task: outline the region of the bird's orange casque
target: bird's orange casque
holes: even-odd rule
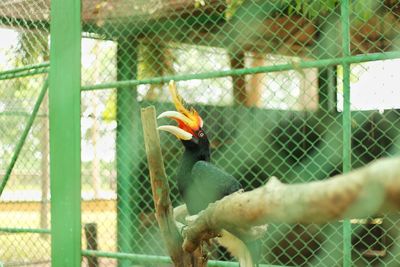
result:
[[[178,122],[178,128],[191,135],[197,137],[196,133],[203,125],[203,121],[197,111],[193,108],[188,109],[184,106],[182,98],[177,91],[175,82],[171,80],[169,84],[169,90],[174,104],[177,111],[168,111],[164,112],[158,116],[158,118],[167,117],[173,119]],[[159,129],[168,131],[174,134],[183,138],[181,132],[177,131],[177,129],[173,126],[160,126]]]
[[[190,108],[190,110],[189,110],[185,107],[183,103],[182,98],[178,93],[176,87],[176,85],[174,81],[170,81],[169,86],[169,90],[171,94],[172,100],[174,104],[177,111],[184,115],[189,119],[190,123],[184,122],[176,118],[174,118],[178,123],[178,127],[193,134],[200,128],[202,127],[203,123],[202,119],[194,108]]]

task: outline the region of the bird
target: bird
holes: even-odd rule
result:
[[[158,127],[158,130],[169,132],[177,137],[182,143],[184,147],[184,152],[177,171],[176,178],[179,193],[186,205],[189,215],[194,215],[207,208],[208,205],[226,196],[243,189],[240,183],[231,175],[211,163],[211,158],[210,143],[206,133],[203,128],[203,120],[194,108],[186,108],[182,98],[178,93],[174,81],[170,81],[169,88],[176,111],[166,111],[160,114],[157,119],[166,118],[175,120],[178,125],[163,125]],[[217,241],[230,252],[230,254],[238,259],[241,267],[251,267],[255,265],[253,259],[255,254],[254,243],[249,246],[237,237],[223,229]]]

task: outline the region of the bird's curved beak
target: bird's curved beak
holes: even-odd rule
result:
[[[173,119],[178,122],[178,126],[173,126],[169,125],[165,126],[159,126],[158,129],[169,132],[173,134],[178,138],[184,140],[191,140],[197,131],[203,126],[203,122],[201,118],[196,111],[192,107],[189,111],[184,105],[182,99],[179,95],[176,88],[174,81],[170,81],[169,85],[169,89],[172,97],[173,102],[177,111],[167,111],[160,114],[156,119],[164,118],[168,118]]]
[[[178,139],[185,140],[191,140],[193,137],[193,135],[180,128],[176,126],[168,125],[164,125],[166,126],[160,126],[156,129],[168,132],[174,134]]]

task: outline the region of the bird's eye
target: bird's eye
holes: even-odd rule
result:
[[[203,136],[204,138],[204,134],[201,130],[198,134],[198,136],[202,138]]]

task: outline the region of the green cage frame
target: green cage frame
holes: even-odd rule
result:
[[[308,61],[301,61],[294,64],[284,64],[195,74],[164,76],[141,80],[136,79],[136,74],[130,69],[124,69],[123,64],[118,69],[118,81],[115,82],[81,86],[81,41],[82,35],[81,0],[51,0],[51,21],[50,25],[51,47],[51,63],[44,63],[6,71],[0,72],[0,80],[27,76],[49,72],[50,157],[51,197],[51,229],[0,228],[1,232],[51,234],[51,259],[53,267],[65,267],[80,266],[82,256],[92,256],[118,259],[138,263],[171,263],[169,257],[85,250],[81,246],[81,197],[80,136],[80,106],[81,92],[114,88],[118,89],[118,98],[127,98],[126,94],[136,94],[136,90],[126,90],[141,84],[152,84],[166,82],[170,80],[181,81],[195,79],[206,79],[248,74],[274,72],[304,68],[325,67],[339,65],[343,67],[343,134],[343,173],[351,170],[351,129],[350,96],[350,65],[354,63],[400,58],[400,51],[351,56],[350,51],[350,23],[349,0],[341,0],[340,18],[342,30],[342,57]],[[10,173],[16,160],[48,86],[46,81],[40,94],[23,135],[19,142],[7,173]],[[132,124],[132,116],[138,123],[139,113],[138,103],[121,102],[120,108],[125,111],[119,115],[121,123]],[[351,266],[351,224],[347,219],[343,224],[344,255],[343,266],[347,267]],[[123,143],[132,141],[137,135],[134,130],[136,126],[132,125],[117,133],[117,142]],[[118,61],[127,62],[131,65],[136,64],[131,58],[133,51],[124,50],[117,54]],[[129,248],[129,240],[135,236],[135,229],[117,233],[129,237],[126,244],[119,244],[120,248]],[[123,161],[127,157],[137,157],[134,151],[117,151],[117,158]],[[117,204],[124,209],[135,209],[121,191],[121,202]],[[208,266],[238,266],[237,263],[210,261]],[[131,220],[129,213],[119,218],[119,225]],[[120,172],[127,174],[131,166],[117,166]],[[7,175],[0,185],[0,195],[8,180]],[[120,183],[130,185],[136,181],[126,179]],[[118,45],[123,45],[127,40],[120,39]],[[129,177],[128,174],[120,177]]]

